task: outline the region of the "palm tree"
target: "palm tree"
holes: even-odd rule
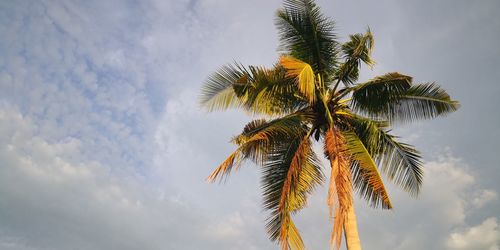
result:
[[[270,211],[266,226],[270,239],[279,242],[281,249],[304,249],[303,241],[292,219],[292,215],[306,206],[307,197],[325,180],[318,157],[312,148],[313,140],[323,143],[324,154],[331,164],[327,202],[333,223],[331,245],[338,249],[344,234],[348,250],[361,249],[353,203],[353,195],[355,191],[372,206],[390,210],[392,206],[381,173],[414,197],[420,192],[423,175],[421,156],[413,146],[397,141],[398,137],[390,133],[390,126],[399,123],[433,118],[455,111],[460,105],[435,83],[412,84],[412,77],[395,72],[376,77],[365,82],[357,83],[360,65],[364,63],[371,67],[374,63],[371,57],[374,39],[369,28],[365,33],[351,35],[345,43],[340,44],[334,32],[334,23],[322,15],[318,6],[311,0],[285,0],[283,9],[277,11],[276,25],[279,31],[281,57],[273,67],[245,66],[237,63],[224,66],[208,78],[202,90],[201,102],[209,111],[240,108],[249,113],[264,118],[250,121],[240,134],[231,139],[238,147],[208,178],[209,181],[221,180],[248,159],[262,167],[263,207]]]

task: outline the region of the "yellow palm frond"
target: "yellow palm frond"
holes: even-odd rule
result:
[[[279,210],[284,211],[284,210],[291,211],[303,206],[305,203],[304,197],[299,195],[295,195],[296,190],[293,189],[293,187],[300,187],[301,183],[300,184],[301,178],[298,176],[301,174],[301,170],[302,166],[306,163],[308,156],[311,150],[311,146],[309,138],[305,137],[300,144],[295,154],[292,159],[283,187],[279,206]]]
[[[226,88],[215,95],[210,99],[205,101],[203,104],[206,107],[207,111],[211,112],[217,110],[223,110],[227,109],[231,107],[237,107],[241,105],[241,102],[235,94],[232,88]]]
[[[291,214],[303,208],[307,203],[307,198],[317,184],[320,184],[323,178],[316,155],[311,147],[310,133],[305,133],[293,135],[293,141],[284,141],[278,144],[276,148],[269,155],[268,161],[264,165],[264,179],[263,177],[265,199],[264,204],[266,208],[273,210],[266,226],[272,239],[278,241],[282,249],[295,249],[300,250],[304,249],[303,243],[299,233],[292,221]]]
[[[315,94],[315,76],[312,68],[309,64],[295,58],[288,56],[283,56],[279,59],[281,64],[287,71],[287,75],[291,77],[295,77],[297,80],[297,85],[299,90],[307,99],[310,103],[314,103],[316,99]]]
[[[360,167],[363,169],[364,179],[366,179],[371,187],[372,187],[374,192],[382,198],[381,200],[384,206],[391,210],[392,206],[389,196],[379,172],[377,166],[369,152],[363,143],[360,139],[355,133],[351,132],[344,132],[343,134],[346,139],[347,148],[350,154],[354,160],[358,162]]]
[[[288,213],[283,217],[282,227],[280,232],[280,236],[279,240],[280,244],[282,250],[301,250],[305,249],[303,241],[289,213]]]
[[[227,176],[231,171],[233,167],[238,167],[241,159],[242,153],[243,152],[254,142],[260,142],[269,140],[268,136],[267,131],[262,131],[257,133],[249,138],[241,145],[221,164],[208,176],[206,180],[212,184],[218,177]],[[262,151],[263,149],[259,147],[252,147],[256,155],[261,153],[257,151]]]
[[[270,146],[269,141],[281,137],[285,138],[291,135],[295,135],[302,132],[301,124],[304,119],[308,119],[307,114],[299,113],[295,113],[269,121],[262,120],[262,119],[253,121],[245,126],[243,133],[233,139],[233,142],[237,144],[238,148],[221,164],[205,179],[209,182],[214,182],[219,177],[227,176],[231,171],[234,166],[238,167],[241,160],[251,158],[256,163],[262,165],[263,163],[263,157]]]
[[[301,237],[290,216],[290,212],[295,211],[305,206],[307,197],[302,194],[309,185],[313,177],[308,175],[307,171],[301,170],[308,167],[309,158],[312,152],[311,143],[309,137],[305,136],[300,143],[291,161],[282,189],[278,210],[282,214],[283,220],[281,227],[279,240],[282,250],[294,249],[299,250],[304,249],[304,244]]]
[[[331,217],[333,211],[334,223],[331,236],[331,244],[334,249],[339,249],[340,247],[343,229],[345,231],[346,235],[352,227],[346,227],[347,217],[350,210],[353,209],[352,190],[352,185],[351,174],[349,170],[349,159],[346,153],[346,147],[344,137],[332,128],[331,128],[326,132],[325,139],[325,151],[331,163],[331,176],[327,202],[328,203]]]
[[[235,166],[237,167],[241,157],[240,153],[241,155],[240,149],[237,149],[221,164],[206,178],[207,181],[213,183],[219,176],[224,175],[228,175],[233,167]]]

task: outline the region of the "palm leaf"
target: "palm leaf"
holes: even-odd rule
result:
[[[239,147],[221,164],[207,177],[207,181],[212,182],[219,178],[220,181],[230,174],[231,170],[241,162],[241,160],[250,159],[260,165],[264,164],[265,159],[273,147],[273,141],[283,140],[285,138],[292,138],[298,134],[304,133],[303,121],[308,119],[306,114],[300,113],[295,113],[290,115],[272,120],[268,122],[264,120],[256,120],[252,121],[246,125],[242,133],[234,138],[232,139]]]
[[[210,111],[219,110],[224,110],[230,108],[242,108],[246,111],[253,114],[278,115],[287,114],[305,106],[307,100],[302,100],[296,95],[297,87],[294,83],[295,79],[286,75],[287,71],[280,65],[268,69],[261,67],[250,66],[247,68],[239,64],[224,66],[209,77],[202,88],[202,94],[200,97],[200,103]]]
[[[241,100],[236,95],[233,88],[233,85],[243,83],[248,75],[243,68],[238,65],[225,65],[218,70],[209,77],[208,78],[203,86],[201,91],[200,102],[202,106],[206,107],[208,111],[223,110],[233,107],[239,107],[241,104]]]
[[[411,77],[405,76],[398,73],[391,73],[376,78],[361,85],[355,87],[352,94],[351,107],[356,111],[374,118],[383,119],[387,119],[392,122],[397,121],[408,122],[421,119],[430,119],[456,111],[459,107],[459,103],[451,99],[449,95],[444,90],[434,83],[411,85]]]
[[[314,72],[321,74],[323,76],[331,76],[337,64],[337,46],[336,37],[334,33],[334,22],[322,15],[318,6],[311,0],[285,0],[284,3],[285,8],[277,12],[276,24],[279,30],[280,44],[280,50],[285,53],[307,63],[312,67]],[[330,79],[324,79],[326,82]]]
[[[351,176],[348,168],[349,164],[349,158],[346,152],[346,145],[343,136],[331,127],[325,132],[325,141],[324,148],[325,154],[331,162],[331,170],[330,183],[327,202],[329,206],[329,213],[331,218],[334,218],[334,223],[330,240],[332,245],[338,250],[340,247],[342,237],[341,236],[344,229],[347,218],[348,211],[352,208],[353,204],[352,197],[352,185]]]
[[[287,75],[293,77],[297,79],[297,85],[299,90],[307,99],[311,104],[315,102],[315,89],[316,91],[314,73],[310,65],[304,62],[294,58],[286,56],[281,56],[280,61],[281,65],[287,70]]]
[[[390,134],[386,129],[387,123],[372,120],[359,116],[352,116],[350,117],[345,117],[353,130],[366,147],[377,163],[381,168],[382,173],[386,174],[388,178],[396,184],[400,186],[406,191],[415,197],[419,192],[421,187],[423,176],[422,163],[420,153],[412,146],[404,143],[398,142],[396,137]],[[373,190],[362,180],[356,180],[363,177],[362,171],[357,165],[353,166],[355,183],[359,183],[358,190],[362,193],[364,197],[373,197]]]
[[[341,81],[346,85],[349,85],[353,83],[358,80],[359,74],[359,70],[360,62],[363,62],[370,66],[373,66],[374,62],[371,57],[374,45],[374,38],[369,28],[365,34],[355,34],[349,36],[350,40],[346,43],[342,44],[341,49],[343,53],[344,62],[340,66],[337,72],[336,78]]]
[[[366,82],[352,88],[352,99],[351,103],[353,109],[372,114],[378,114],[383,112],[387,107],[391,103],[395,101],[407,90],[411,87],[412,77],[395,72],[391,72],[381,76],[376,77]]]
[[[277,115],[288,114],[302,107],[307,103],[306,99],[301,99],[297,94],[297,86],[294,84],[295,78],[287,76],[287,71],[280,64],[271,69],[267,69],[253,66],[249,67],[250,76],[246,85],[234,85],[234,89],[238,97],[244,98],[244,102],[243,104],[247,111],[256,114]]]
[[[347,149],[355,162],[352,166],[357,167],[357,169],[353,170],[354,181],[361,180],[367,185],[369,185],[371,190],[370,192],[364,192],[365,198],[372,201],[371,205],[377,206],[381,206],[382,208],[391,209],[392,205],[376,164],[368,150],[358,136],[353,132],[345,131],[343,134],[346,140]],[[357,175],[361,175],[361,178],[356,178]]]
[[[382,167],[382,172],[387,174],[388,178],[396,184],[402,187],[402,188],[413,196],[417,196],[420,191],[422,185],[423,177],[422,163],[420,153],[412,146],[405,143],[397,142],[396,137],[385,132],[381,133],[384,138],[384,148],[382,156],[377,160]]]
[[[228,156],[228,158],[221,164],[208,176],[206,180],[209,182],[214,182],[217,178],[221,178],[221,181],[225,176],[229,175],[233,167],[234,166],[238,166],[240,160],[241,154],[240,150],[238,149]]]
[[[305,206],[308,194],[313,191],[314,187],[322,182],[323,178],[317,158],[311,148],[309,140],[303,133],[281,141],[275,140],[273,148],[263,166],[262,179],[262,184],[265,208],[271,210],[271,214],[266,225],[269,235],[272,240],[278,240],[283,249],[288,249],[289,245],[293,249],[303,249],[302,240],[291,219],[290,214],[300,209]]]
[[[399,120],[407,122],[420,119],[431,119],[441,115],[445,115],[455,111],[460,107],[459,103],[451,99],[444,89],[443,89],[434,83],[428,83],[411,86],[413,87],[401,94],[396,103],[390,106],[386,113],[389,120]]]

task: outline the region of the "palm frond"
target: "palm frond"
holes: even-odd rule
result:
[[[354,161],[351,167],[355,167],[350,171],[353,171],[353,181],[363,180],[363,184],[354,184],[357,185],[369,185],[369,191],[361,190],[361,194],[368,200],[371,200],[371,204],[376,207],[380,206],[386,209],[391,209],[392,205],[377,166],[370,153],[358,136],[354,132],[344,131],[343,134],[346,140],[347,149]]]
[[[268,121],[264,119],[260,119],[254,120],[248,123],[244,128],[241,134],[233,138],[232,141],[238,145],[242,145],[252,139],[258,138],[278,139],[292,137],[298,134],[304,133],[305,129],[304,125],[311,122],[313,118],[311,114],[306,111],[308,110],[303,110],[285,116]]]
[[[314,73],[310,65],[302,61],[292,57],[287,56],[283,56],[279,59],[281,64],[287,71],[288,76],[296,78],[297,86],[299,90],[307,99],[311,104],[315,102],[315,98],[316,82],[315,78]]]
[[[346,152],[346,146],[345,141],[341,133],[337,132],[331,127],[325,132],[325,141],[324,148],[325,154],[330,161],[331,165],[330,187],[329,186],[327,203],[329,207],[329,213],[331,218],[334,218],[334,222],[330,240],[335,249],[339,249],[341,244],[342,234],[347,217],[348,211],[353,207],[352,194],[352,185],[351,176],[348,168],[349,164],[349,158]]]
[[[405,76],[398,73],[390,73],[380,77],[378,77],[354,88],[351,103],[353,110],[371,117],[381,119],[386,119],[392,122],[400,121],[403,122],[408,122],[421,119],[430,119],[456,111],[460,106],[458,102],[451,99],[444,89],[440,88],[436,83],[430,83],[415,85],[411,85],[411,77]]]
[[[278,209],[284,211],[293,211],[298,209],[306,203],[306,197],[302,195],[297,195],[295,194],[301,186],[306,186],[308,182],[301,183],[300,181],[305,179],[300,179],[299,176],[302,172],[302,168],[310,155],[312,150],[310,140],[308,137],[305,137],[299,145],[290,163],[287,173],[286,178],[283,185],[282,190],[280,201]]]
[[[232,153],[227,159],[212,172],[206,179],[209,182],[214,182],[218,177],[222,180],[225,176],[229,175],[233,167],[234,166],[238,166],[239,163],[241,159],[241,153],[239,149],[238,149]]]
[[[308,194],[313,191],[314,187],[322,182],[323,176],[316,156],[310,146],[309,138],[307,138],[305,132],[283,141],[276,141],[263,167],[262,178],[262,184],[264,200],[264,208],[271,210],[271,214],[267,222],[266,226],[271,239],[279,241],[283,249],[288,249],[287,247],[302,246],[302,241],[291,219],[291,213],[295,212],[305,206]],[[303,249],[301,247],[295,249]]]
[[[240,106],[242,103],[234,91],[233,85],[238,84],[244,84],[248,75],[244,68],[237,64],[235,65],[226,65],[222,67],[210,76],[208,78],[202,88],[200,99],[200,104],[208,109],[208,111],[221,110]]]
[[[400,120],[406,122],[408,122],[420,119],[430,119],[456,111],[460,107],[459,103],[451,98],[446,91],[434,83],[427,83],[413,86],[402,94],[398,99],[397,102],[390,106],[386,113],[389,120]]]
[[[287,75],[287,70],[279,64],[277,64],[271,69],[267,69],[260,67],[250,67],[249,71],[251,72],[252,77],[246,87],[235,86],[235,91],[239,97],[245,97],[244,107],[253,114],[279,115],[288,114],[306,106],[308,102],[307,99],[297,94],[298,90],[297,86],[295,83],[295,78]]]
[[[300,96],[296,95],[297,89],[295,82],[295,78],[287,76],[287,72],[281,65],[277,65],[270,69],[262,67],[250,66],[247,68],[239,64],[224,66],[209,77],[202,88],[202,94],[200,97],[200,103],[210,111],[219,110],[224,110],[230,108],[242,108],[246,111],[253,114],[278,115],[288,114],[300,108],[304,107],[307,103],[306,99],[302,100]]]
[[[420,153],[411,145],[404,143],[398,142],[396,137],[390,134],[386,129],[387,123],[378,121],[374,121],[364,117],[358,116],[352,116],[346,119],[350,124],[350,126],[366,147],[377,163],[381,168],[382,173],[386,174],[388,178],[413,196],[416,196],[419,192],[421,187],[423,176],[422,163]],[[352,166],[355,171],[353,175],[355,179],[363,177],[358,166]],[[371,192],[369,186],[362,185],[357,188],[362,193]],[[365,183],[361,180],[354,182],[362,184]],[[374,194],[370,194],[365,197],[370,197]]]
[[[311,0],[284,0],[284,9],[278,11],[276,22],[279,31],[280,43],[280,50],[284,53],[292,56],[311,65],[314,71],[324,76],[331,76],[337,64],[337,44],[336,37],[334,33],[334,22],[322,15],[318,6]],[[323,79],[327,81],[330,79]]]
[[[382,167],[382,172],[386,174],[390,180],[401,187],[412,196],[417,196],[419,193],[422,185],[423,177],[423,167],[420,154],[414,147],[408,144],[396,141],[396,137],[386,132],[382,132],[382,136],[384,137],[384,146],[383,153],[379,159],[377,160]]]
[[[262,119],[252,121],[245,126],[242,133],[231,140],[238,145],[237,149],[221,164],[207,177],[207,181],[212,182],[219,178],[220,182],[229,175],[234,166],[237,167],[242,160],[249,159],[253,160],[257,165],[263,165],[268,153],[272,150],[274,141],[286,140],[288,138],[293,138],[298,134],[303,134],[305,128],[302,123],[307,120],[307,114],[301,113],[295,113],[269,121],[266,121]]]
[[[404,75],[397,72],[393,72],[380,76],[376,77],[366,82],[356,86],[352,90],[352,98],[351,105],[353,109],[376,114],[381,113],[386,109],[388,105],[395,101],[407,90],[411,87],[412,77]]]
[[[359,71],[360,63],[363,62],[369,66],[373,66],[374,62],[371,56],[373,50],[374,44],[374,38],[369,28],[364,34],[360,34],[360,33],[349,36],[349,41],[341,45],[341,49],[343,53],[344,62],[340,66],[335,77],[346,85],[350,85],[354,83],[358,79],[359,75]]]
[[[286,250],[290,249],[297,250],[304,250],[304,243],[300,234],[293,221],[290,213],[282,214],[273,211],[273,216],[271,216],[267,223],[268,233],[270,234],[272,233],[271,239],[275,241],[277,240],[282,250]],[[273,229],[270,228],[272,224]],[[270,230],[277,230],[271,232]]]

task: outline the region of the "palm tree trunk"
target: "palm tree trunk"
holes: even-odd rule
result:
[[[362,250],[361,245],[357,227],[357,222],[353,204],[352,204],[349,209],[347,215],[347,220],[344,225],[344,232],[346,243],[347,249],[350,250]]]

